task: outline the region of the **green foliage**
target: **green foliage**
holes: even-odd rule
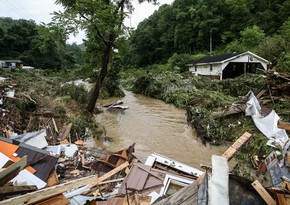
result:
[[[97,123],[93,122],[91,117],[88,117],[84,115],[79,115],[81,116],[74,116],[69,118],[69,120],[72,124],[71,132],[69,133],[72,133],[72,141],[75,141],[81,137],[83,137],[82,139],[83,141],[83,138],[88,137],[88,131],[90,131],[90,136],[96,139],[97,139],[100,137]]]
[[[241,42],[244,48],[246,48],[246,50],[250,50],[254,52],[255,52],[255,50],[264,39],[265,38],[265,34],[263,30],[258,27],[259,26],[253,25],[255,26],[245,28],[241,33]]]
[[[172,56],[168,59],[168,63],[172,68],[180,70],[182,72],[186,71],[188,69],[185,65],[190,62],[194,60],[193,59],[192,55],[188,54],[180,54],[174,53],[173,56]]]
[[[239,1],[235,0],[214,1],[210,0],[198,0],[194,1],[186,0],[176,0],[170,5],[164,5],[157,11],[147,19],[140,23],[135,31],[130,34],[128,49],[126,54],[132,61],[128,61],[129,66],[147,67],[149,65],[166,62],[169,58],[176,57],[173,53],[184,54],[192,54],[209,51],[211,40],[213,50],[221,53],[225,53],[237,51],[245,51],[249,50],[271,61],[275,67],[279,59],[284,56],[283,52],[289,52],[289,40],[287,36],[290,32],[287,31],[288,26],[289,11],[284,8],[289,8],[289,1],[279,1],[275,0],[270,3],[266,3],[260,0],[256,1],[243,0]],[[279,33],[281,26],[283,32]],[[281,41],[277,39],[286,39]]]
[[[79,103],[83,105],[87,103],[89,99],[89,92],[82,86],[76,85],[73,83],[67,83],[62,86],[59,87],[56,92],[57,95],[63,95],[61,96],[67,95],[71,97],[73,99]]]
[[[14,20],[9,18],[0,18],[0,33],[2,33],[0,40],[0,59],[18,59],[22,60],[24,65],[29,65],[37,68],[50,69],[58,69],[72,67],[77,63],[81,65],[83,52],[75,45],[66,45],[67,35],[66,31],[59,26],[52,23],[45,25],[44,24],[38,25],[33,20],[26,20],[22,19],[18,20]]]

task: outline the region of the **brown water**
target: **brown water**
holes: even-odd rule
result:
[[[211,162],[211,155],[215,154],[220,155],[226,150],[226,147],[209,146],[205,147],[197,137],[195,132],[187,125],[186,121],[185,110],[178,109],[172,105],[166,104],[159,100],[140,95],[137,95],[127,91],[124,91],[126,96],[121,100],[124,102],[123,106],[129,106],[129,109],[122,111],[111,111],[107,110],[96,116],[97,120],[106,129],[106,136],[113,138],[113,142],[105,142],[101,140],[96,142],[97,146],[105,148],[111,151],[115,151],[127,147],[136,141],[135,154],[143,163],[151,153],[155,152],[189,165],[199,168],[201,163],[209,165]]]

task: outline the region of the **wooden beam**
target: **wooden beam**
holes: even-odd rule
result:
[[[266,190],[260,183],[257,179],[256,181],[255,181],[251,184],[255,189],[268,205],[276,205],[276,202],[270,195]]]
[[[98,178],[96,182],[93,182],[88,185],[88,186],[90,189],[96,186],[101,182],[107,179],[115,174],[129,166],[129,164],[130,163],[126,162],[124,163],[112,170],[102,176]]]
[[[107,173],[97,179],[96,181],[89,184],[84,188],[80,188],[64,195],[68,198],[70,198],[76,195],[81,194],[86,194],[90,193],[92,188],[101,184],[103,181],[117,173],[128,166],[130,165],[128,164],[130,163],[126,162],[124,163]]]
[[[0,172],[0,185],[2,186],[12,179],[22,170],[27,166],[27,156],[24,156],[18,161],[12,164],[6,168],[1,169]]]
[[[290,123],[288,122],[286,122],[279,120],[277,124],[277,127],[281,129],[284,129],[290,131]]]
[[[84,177],[79,179],[73,180],[66,183],[54,186],[40,190],[30,193],[20,196],[12,198],[2,201],[0,201],[0,205],[5,205],[9,204],[10,205],[16,205],[28,203],[29,204],[35,203],[55,196],[67,191],[84,186],[92,181],[94,181],[99,177],[94,175],[92,176]]]
[[[251,133],[245,132],[239,139],[235,141],[235,143],[228,148],[222,155],[222,156],[227,158],[228,162],[229,161],[233,158],[237,151],[239,151],[242,146],[249,140],[252,135]]]
[[[10,185],[12,186],[4,186],[0,187],[0,195],[3,196],[8,196],[18,194],[30,192],[38,190],[36,189],[38,188],[34,185],[30,186],[14,186]]]

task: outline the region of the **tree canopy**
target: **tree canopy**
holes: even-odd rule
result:
[[[163,5],[151,16],[140,23],[129,39],[130,51],[127,55],[131,56],[131,65],[145,67],[152,64],[165,62],[175,53],[182,54],[186,53],[190,54],[209,53],[212,46],[212,53],[223,53],[235,51],[251,50],[261,55],[267,53],[267,57],[272,57],[268,60],[273,60],[277,63],[283,54],[288,59],[289,48],[286,43],[287,35],[289,31],[287,24],[290,13],[290,0],[284,0],[264,1],[242,0],[176,0],[170,5]],[[270,43],[277,47],[282,46],[283,49],[273,48],[269,49]]]
[[[21,19],[17,20],[14,20],[10,18],[0,18],[0,59],[6,60],[13,59],[17,59],[22,60],[25,65],[29,65],[37,68],[48,69],[59,69],[72,67],[76,64],[82,64],[83,60],[83,55],[81,49],[77,47],[79,46],[66,44],[67,36],[69,32],[64,33],[61,27],[52,23],[46,25],[44,24],[37,25],[34,21]]]

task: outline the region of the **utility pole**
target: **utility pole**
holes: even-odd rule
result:
[[[212,30],[210,30],[210,40],[209,38],[210,42],[210,55],[212,52]]]

